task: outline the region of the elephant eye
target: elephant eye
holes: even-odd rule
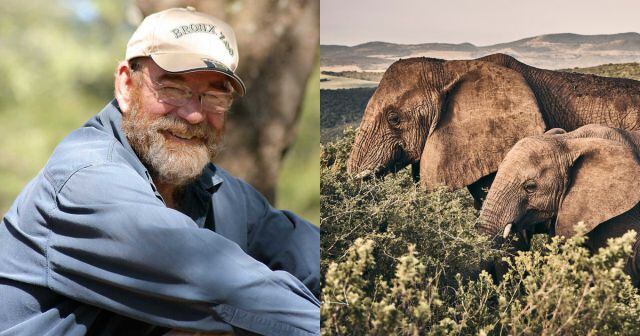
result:
[[[526,192],[530,194],[534,192],[537,188],[535,181],[531,180],[527,181],[523,186],[523,187]]]
[[[395,126],[399,125],[400,121],[400,118],[398,114],[393,112],[391,113],[389,113],[387,117],[388,122],[393,126]]]

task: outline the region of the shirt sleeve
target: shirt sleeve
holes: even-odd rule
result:
[[[152,324],[174,328],[202,331],[214,331],[216,325],[223,321],[233,326],[264,335],[319,335],[319,302],[299,280],[287,272],[270,270],[267,266],[244,253],[237,244],[209,230],[200,228],[188,217],[177,211],[166,207],[154,194],[149,184],[128,166],[112,163],[105,163],[84,168],[75,172],[57,192],[56,208],[49,212],[47,221],[50,231],[47,249],[47,285],[53,290],[68,297]]]
[[[319,228],[291,212],[274,209],[265,198],[250,186],[246,186],[249,197],[247,204],[249,208],[250,220],[248,243],[249,253],[273,270],[283,270],[301,280],[318,298],[320,293],[320,232]]]

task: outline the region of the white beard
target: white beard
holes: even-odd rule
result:
[[[218,148],[216,132],[205,122],[195,125],[190,124],[176,116],[171,114],[160,116],[154,120],[150,120],[149,115],[141,111],[138,104],[135,104],[129,113],[123,115],[122,127],[129,143],[157,182],[177,186],[183,186],[193,181],[201,174],[203,169],[217,154]],[[160,131],[167,131],[185,137],[193,136],[200,139],[187,143],[171,138],[167,139]]]

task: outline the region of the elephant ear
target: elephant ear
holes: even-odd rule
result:
[[[571,238],[575,233],[575,225],[579,222],[583,222],[586,226],[588,232],[592,230],[598,225],[630,210],[640,201],[640,163],[636,152],[632,148],[617,141],[594,138],[584,138],[582,139],[567,139],[565,143],[575,158],[569,170],[569,178],[559,207],[556,224],[556,234]]]
[[[469,71],[446,87],[444,94],[442,110],[437,121],[430,131],[421,158],[420,177],[427,188],[432,189],[439,185],[445,185],[455,189],[466,186],[489,174],[496,172],[499,164],[511,148],[519,139],[532,135],[543,134],[546,128],[535,97],[522,75],[513,70],[486,62],[471,61]],[[462,65],[458,62],[451,67]]]

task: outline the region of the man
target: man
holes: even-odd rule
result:
[[[235,93],[243,95],[246,87],[235,73],[238,57],[234,31],[224,22],[190,9],[171,9],[149,16],[142,22],[127,45],[126,60],[117,65],[114,101],[58,145],[45,167],[22,191],[5,217],[0,232],[0,335],[161,335],[171,329],[210,332],[257,333],[267,335],[319,335],[319,229],[288,212],[275,210],[250,186],[210,163],[216,153],[224,128],[225,115]]]

